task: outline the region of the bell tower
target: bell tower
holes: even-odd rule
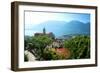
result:
[[[43,28],[43,32],[44,36],[46,34],[46,30],[47,29]]]

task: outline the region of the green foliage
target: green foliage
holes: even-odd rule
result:
[[[41,36],[34,37],[33,36],[32,41],[36,43],[33,44],[38,43],[36,44],[38,48],[44,48],[48,45],[52,43],[53,40],[49,37],[45,35]]]
[[[31,46],[32,48],[32,39],[31,41],[32,37],[26,36],[25,37],[24,43],[25,49],[25,50],[30,48]]]
[[[44,56],[43,56],[45,60],[61,60],[66,59],[70,56],[66,53],[68,53],[66,50],[63,52],[60,51],[60,52],[57,51],[57,47],[56,49],[54,48],[49,48],[51,49],[46,48],[44,51]]]
[[[90,37],[88,36],[79,36],[75,37],[71,39],[64,41],[64,46],[65,48],[69,48],[71,51],[71,57],[69,58],[73,59],[77,59],[86,58],[90,58]]]
[[[38,60],[43,60],[43,55],[44,51],[43,53],[45,47],[50,44],[51,44],[53,40],[49,37],[45,35],[41,35],[43,36],[39,36],[35,37],[36,36],[28,38],[25,40],[25,47],[29,50],[34,50],[35,52],[35,56],[36,56]]]
[[[53,43],[54,39],[51,38],[46,35],[40,35],[42,36],[39,36],[35,37],[37,36],[30,37],[26,36],[28,37],[25,37],[25,49],[29,50],[30,51],[34,50],[35,53],[33,53],[37,59],[38,60],[53,60],[68,59],[79,59],[90,58],[90,38],[89,36],[79,35],[81,36],[76,36],[70,39],[62,41],[63,44],[62,45],[63,48],[66,48],[67,52],[69,49],[70,53],[70,57],[67,58],[68,51],[67,54],[63,54],[56,51],[58,50],[54,47],[52,48],[47,48],[46,49],[47,45],[51,45]],[[26,55],[24,57],[25,62],[26,61],[28,61],[28,59]]]
[[[44,51],[44,55],[43,56],[45,60],[58,60],[59,58],[59,57],[56,52],[55,49],[56,48],[52,48],[50,49],[46,48]]]
[[[28,61],[28,59],[27,55],[24,54],[24,61]]]

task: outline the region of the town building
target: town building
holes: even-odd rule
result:
[[[53,32],[51,32],[47,33],[45,28],[43,28],[43,32],[42,33],[38,33],[38,32],[33,35],[36,36],[41,36],[45,35],[53,39],[55,39],[55,34],[54,36]]]

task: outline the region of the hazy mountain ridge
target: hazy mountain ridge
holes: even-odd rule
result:
[[[90,34],[90,22],[85,23],[75,20],[69,22],[61,21],[57,21],[51,20],[53,21],[47,21],[37,25],[31,28],[34,30],[42,31],[43,28],[47,29],[46,30],[46,32],[52,32],[57,36],[65,35],[70,34]]]

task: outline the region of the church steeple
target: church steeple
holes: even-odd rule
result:
[[[44,27],[43,30],[43,34],[46,34],[46,31]]]

